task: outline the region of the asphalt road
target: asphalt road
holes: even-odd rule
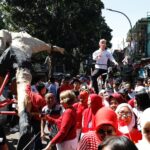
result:
[[[20,135],[18,131],[16,132],[14,132],[10,131],[8,127],[7,126],[3,127],[5,128],[6,137],[8,142],[9,150],[16,150],[17,145]],[[42,141],[44,147],[45,147],[48,141],[49,140],[44,140],[46,141]],[[48,131],[46,128],[45,131],[46,132],[48,133]],[[48,135],[46,138],[48,139]]]
[[[7,140],[8,142],[9,150],[16,150],[18,140],[20,135],[19,136],[19,132],[10,132],[9,128],[7,127],[5,127],[5,131]]]

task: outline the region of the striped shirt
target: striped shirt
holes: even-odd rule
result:
[[[98,148],[98,146],[101,142],[98,138],[95,131],[90,131],[84,134],[84,135],[81,139],[78,146],[77,150],[97,150]]]

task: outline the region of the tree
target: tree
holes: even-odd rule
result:
[[[77,73],[79,71],[79,67],[80,63],[86,59],[88,59],[87,56],[91,55],[94,50],[98,48],[98,42],[100,38],[105,38],[108,42],[112,39],[111,32],[112,31],[106,24],[101,11],[105,7],[101,0],[91,0],[93,1],[85,0],[33,0],[35,1],[27,0],[5,0],[5,7],[10,8],[4,11],[7,13],[10,19],[4,21],[8,29],[10,28],[14,30],[25,30],[32,35],[37,37],[47,42],[58,45],[65,48],[66,50],[67,57],[62,58],[66,64],[68,70],[72,70],[73,73]],[[108,46],[111,46],[110,42]]]

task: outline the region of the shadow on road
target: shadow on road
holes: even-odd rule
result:
[[[19,137],[19,132],[15,132],[11,131],[10,133],[9,127],[5,127],[6,139],[7,137],[8,145],[10,150],[16,150],[17,145]]]
[[[18,141],[20,136],[19,131],[15,132],[10,131],[8,127],[6,125],[5,130],[6,136],[8,143],[9,150],[16,150]],[[45,137],[44,141],[42,141],[43,145],[43,148],[46,147],[46,146],[49,141],[48,135],[47,133],[46,139]]]

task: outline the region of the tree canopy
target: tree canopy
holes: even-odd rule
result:
[[[69,64],[76,72],[79,68],[80,61],[83,61],[92,54],[93,51],[98,48],[98,42],[100,38],[104,38],[108,41],[108,45],[111,46],[110,41],[112,37],[111,34],[111,29],[107,25],[104,18],[102,16],[102,10],[105,6],[101,0],[90,0],[92,1],[86,0],[3,0],[0,4],[0,18],[2,19],[2,23],[0,24],[0,28],[5,28],[9,30],[20,31],[25,30],[30,34],[46,42],[50,42],[51,43],[65,48],[67,53],[67,57],[63,58],[67,63],[70,62]]]

